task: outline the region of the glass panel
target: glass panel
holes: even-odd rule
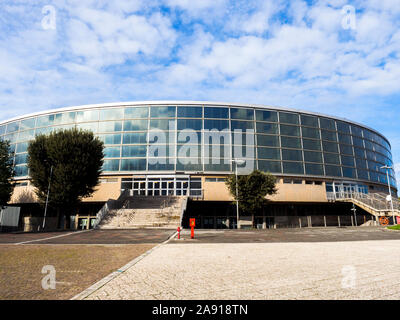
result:
[[[320,118],[320,127],[321,129],[336,130],[335,123],[335,121],[331,119],[324,118]]]
[[[257,133],[274,134],[278,134],[278,125],[274,123],[269,123],[257,122],[256,125],[256,129]]]
[[[243,134],[235,132],[235,133],[232,134],[232,144],[239,145],[254,145],[254,141],[255,135],[253,134]]]
[[[282,172],[281,163],[282,162],[274,161],[258,160],[258,169],[265,172],[277,173],[281,173]]]
[[[182,158],[185,157],[197,157],[201,155],[201,145],[177,145],[177,152],[178,156]]]
[[[230,171],[230,164],[224,164],[222,159],[220,164],[212,164],[214,163],[206,164],[204,166],[204,170],[207,171]]]
[[[324,162],[328,164],[335,164],[339,165],[340,163],[340,159],[338,154],[326,153],[324,153]]]
[[[139,144],[146,143],[147,139],[147,133],[127,133],[123,134],[123,144],[136,144],[141,143]]]
[[[254,122],[248,121],[240,121],[232,120],[231,123],[231,129],[232,131],[236,129],[246,130],[247,129],[254,129]]]
[[[301,143],[300,138],[284,137],[283,135],[281,138],[281,145],[282,147],[295,148],[301,148]]]
[[[339,121],[335,122],[337,123],[337,127],[338,131],[345,133],[350,134],[350,125],[346,123]]]
[[[7,125],[7,131],[6,131],[7,133],[11,133],[15,132],[19,130],[19,122],[13,122],[8,124]]]
[[[360,127],[356,126],[353,126],[352,124],[351,129],[352,134],[357,136],[362,137],[362,129]]]
[[[365,154],[365,150],[354,147],[354,152],[356,157],[362,158],[366,158]]]
[[[122,157],[145,157],[147,149],[145,145],[137,145],[135,146],[123,146],[122,149]]]
[[[283,162],[283,173],[292,174],[304,174],[303,163],[299,162]]]
[[[24,154],[17,154],[15,157],[14,165],[25,164],[27,163],[27,158],[28,154],[26,153],[22,153]]]
[[[20,125],[20,129],[21,131],[24,130],[31,129],[35,128],[35,124],[36,120],[35,118],[31,118],[31,119],[22,120]]]
[[[103,171],[119,171],[119,167],[120,161],[119,159],[114,159],[110,160],[104,160],[103,169]]]
[[[338,166],[325,165],[325,172],[326,176],[340,177],[342,176],[341,172],[341,168]]]
[[[180,143],[201,144],[202,139],[201,141],[202,136],[201,132],[196,132],[189,129],[190,130],[183,130],[178,132],[177,141]]]
[[[324,175],[323,168],[322,164],[315,164],[307,163],[306,162],[305,167],[306,174],[315,175]]]
[[[204,107],[204,117],[207,118],[215,118],[228,119],[229,115],[228,114],[229,110],[228,108],[220,107]]]
[[[121,148],[119,147],[107,147],[105,148],[104,149],[104,154],[105,158],[119,158],[121,156],[120,152]]]
[[[309,126],[318,128],[318,118],[313,116],[303,115],[301,115],[301,124],[305,126]]]
[[[122,121],[111,121],[107,122],[99,122],[99,132],[117,132],[122,131]]]
[[[202,118],[202,107],[178,107],[177,112],[177,116],[183,118]]]
[[[280,133],[281,135],[296,136],[300,136],[300,127],[296,126],[286,125],[282,125],[281,123],[280,128]]]
[[[146,159],[122,159],[121,162],[121,171],[142,171],[146,170]]]
[[[150,117],[153,118],[173,118],[175,117],[176,107],[174,106],[152,106],[150,109]]]
[[[6,130],[6,125],[2,125],[4,126],[0,126],[0,135],[1,135],[5,134]]]
[[[351,140],[351,136],[349,135],[347,135],[339,133],[338,136],[339,138],[339,142],[342,143],[351,145],[352,144]]]
[[[336,142],[337,140],[336,132],[329,131],[323,130],[321,130],[321,137],[323,140],[334,141]]]
[[[278,136],[266,135],[257,135],[257,145],[260,146],[266,146],[279,147],[279,138]]]
[[[254,118],[254,113],[253,109],[237,108],[230,108],[231,112],[231,119],[236,119],[249,120],[253,120]]]
[[[18,140],[18,141],[22,141],[33,140],[35,136],[35,130],[33,129],[31,130],[23,131],[19,133]]]
[[[201,130],[202,128],[202,120],[188,119],[178,119],[177,122],[178,130],[188,129],[197,130]]]
[[[28,147],[29,143],[27,142],[23,142],[25,143],[18,143],[18,145],[16,147],[16,153],[20,153],[27,152]]]
[[[176,159],[178,160],[176,166],[176,170],[183,171],[201,171],[202,169],[202,165],[200,159],[194,158],[193,159],[187,158],[185,159],[181,158]]]
[[[173,171],[175,167],[175,165],[168,162],[173,162],[171,161],[165,161],[168,163],[151,163],[151,161],[149,158],[149,165],[148,163],[149,170],[154,171]]]
[[[256,120],[260,121],[264,121],[277,122],[278,120],[277,116],[277,112],[273,111],[256,110]]]
[[[204,120],[204,129],[208,129],[210,130],[215,129],[220,130],[229,129],[229,124],[228,120]]]
[[[303,137],[303,147],[304,149],[315,150],[321,150],[321,142],[318,140],[314,140],[304,139]]]
[[[285,160],[297,161],[301,161],[303,160],[302,151],[300,150],[294,150],[286,149],[282,149],[282,159]]]
[[[69,112],[65,113],[60,113],[55,115],[54,124],[64,124],[73,123],[75,120],[75,116],[76,116],[75,112]]]
[[[150,127],[151,129],[170,130],[175,130],[176,125],[176,121],[174,120],[167,120],[169,119],[161,120],[151,119],[150,122]]]
[[[349,155],[353,155],[353,147],[348,145],[343,145],[341,144],[339,145],[340,149],[340,153],[343,154]]]
[[[91,131],[95,133],[99,132],[98,131],[98,122],[93,123],[93,122],[91,123],[82,123],[76,124],[76,128],[79,129]],[[36,134],[38,131],[38,129],[36,129]]]
[[[302,127],[302,136],[307,138],[311,138],[320,139],[320,134],[319,129],[310,128],[304,127]]]
[[[9,143],[16,143],[17,141],[17,139],[18,133],[10,133],[12,134],[8,134],[4,136],[4,140],[7,140],[11,142]]]
[[[125,120],[124,123],[124,131],[140,131],[147,130],[148,126],[148,120]]]
[[[122,108],[112,108],[108,109],[101,109],[100,112],[100,120],[119,120],[124,118],[124,109]]]
[[[279,120],[281,123],[298,124],[299,124],[299,118],[298,114],[282,112],[279,112]]]
[[[356,170],[352,168],[342,167],[343,173],[343,177],[354,178],[356,178]]]
[[[266,148],[258,147],[257,150],[257,155],[259,159],[271,159],[280,160],[280,149],[276,148]]]
[[[322,141],[324,142],[322,142],[323,146],[323,150],[329,152],[333,152],[338,153],[338,144],[329,142]]]
[[[100,135],[99,138],[100,140],[104,142],[104,144],[121,144],[121,134],[108,134],[104,135]]]
[[[15,172],[15,176],[17,177],[26,176],[28,175],[28,170],[27,166],[23,165],[21,166],[17,166],[14,168]]]
[[[148,107],[128,107],[130,108],[125,108],[124,114],[124,118],[127,119],[147,118],[148,116]]]
[[[342,155],[341,157],[342,165],[354,167],[355,166],[354,162],[354,158],[349,156],[344,156]]]
[[[80,111],[76,113],[76,122],[97,121],[99,120],[99,111],[97,110],[88,110],[86,111]]]
[[[369,175],[367,170],[365,170],[357,169],[357,174],[359,179],[363,179],[367,180],[369,179]]]
[[[315,162],[322,163],[322,154],[321,152],[305,151],[304,152],[304,161],[311,162]]]
[[[356,167],[359,168],[367,169],[367,161],[363,159],[360,159],[356,158]]]

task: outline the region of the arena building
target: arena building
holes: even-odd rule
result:
[[[182,223],[187,225],[187,216],[198,218],[197,226],[207,228],[236,228],[236,212],[224,181],[226,176],[238,170],[238,174],[246,174],[256,169],[271,173],[277,177],[278,194],[269,197],[270,202],[264,210],[251,218],[251,225],[259,227],[264,227],[333,225],[348,224],[364,223],[375,216],[388,215],[387,206],[381,198],[388,194],[388,184],[393,195],[398,194],[389,141],[379,132],[355,122],[322,114],[277,107],[243,104],[183,101],[154,101],[101,104],[63,108],[18,117],[0,123],[0,138],[10,141],[14,159],[17,185],[11,201],[16,205],[35,202],[27,165],[27,144],[38,134],[74,127],[93,131],[105,144],[105,156],[101,182],[93,196],[84,200],[85,204],[92,204],[97,206],[85,213],[88,227],[94,225],[97,211],[107,200],[119,198],[124,190],[129,190],[129,195],[159,197],[176,196],[189,197]],[[354,216],[354,204],[359,214]]]

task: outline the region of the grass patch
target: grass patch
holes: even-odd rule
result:
[[[396,230],[400,230],[400,224],[396,224],[398,225],[392,226],[387,227],[387,229]]]

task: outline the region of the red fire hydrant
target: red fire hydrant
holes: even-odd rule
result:
[[[180,239],[180,227],[177,227],[177,239]]]

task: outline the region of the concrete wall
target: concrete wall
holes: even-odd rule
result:
[[[277,186],[278,191],[276,195],[267,197],[272,201],[283,202],[327,202],[325,185],[325,181],[321,185],[307,184],[306,185],[304,179],[301,184],[287,184],[283,183],[283,179],[278,179]],[[225,182],[205,182],[205,178],[203,178],[204,200],[211,201],[232,201],[233,199],[229,192]]]

